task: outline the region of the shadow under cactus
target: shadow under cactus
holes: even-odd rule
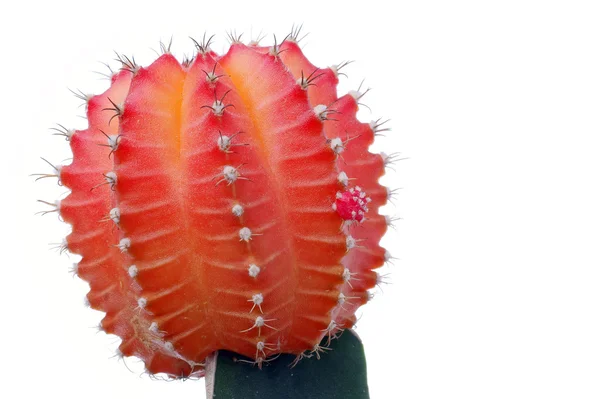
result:
[[[309,358],[305,358],[298,362],[294,368],[290,367],[297,356],[284,354],[271,361],[263,364],[261,369],[249,362],[253,361],[228,351],[219,351],[211,361],[207,371],[207,399],[263,399],[267,398],[290,399],[369,399],[366,363],[363,346],[358,336],[351,331],[345,331],[339,338],[331,341],[330,349],[319,354],[320,359],[314,354]],[[322,345],[327,343],[325,339]]]

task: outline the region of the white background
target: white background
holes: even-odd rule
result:
[[[382,211],[403,218],[382,242],[398,260],[387,271],[390,283],[362,310],[358,330],[364,341],[368,359],[370,389],[373,398],[600,398],[600,111],[600,13],[596,1],[400,1],[393,4],[374,0],[357,2],[161,1],[128,2],[106,1],[11,2],[3,6],[0,28],[2,36],[0,103],[2,187],[0,310],[2,397],[127,398],[204,398],[204,382],[157,382],[141,375],[142,367],[133,359],[125,360],[132,373],[113,354],[119,340],[94,330],[102,315],[83,306],[87,285],[67,273],[74,260],[50,250],[48,243],[60,242],[67,230],[53,215],[33,216],[44,208],[34,200],[56,198],[65,191],[48,180],[34,184],[29,174],[48,170],[38,156],[57,162],[69,157],[68,144],[47,129],[57,123],[80,128],[86,126],[79,103],[66,88],[99,93],[108,83],[92,72],[105,69],[98,61],[113,63],[113,50],[133,55],[144,65],[152,60],[160,38],[167,41],[173,34],[175,55],[194,51],[188,36],[199,37],[205,32],[217,34],[216,51],[226,49],[225,31],[269,33],[264,43],[272,43],[272,33],[283,39],[295,22],[310,33],[302,43],[309,58],[320,67],[354,59],[340,85],[341,92],[357,88],[362,79],[373,89],[365,98],[361,119],[391,118],[392,131],[375,145],[372,151],[399,151],[406,157],[382,182],[400,191],[395,204]]]

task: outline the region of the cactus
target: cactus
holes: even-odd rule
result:
[[[196,42],[196,56],[179,63],[167,46],[149,67],[139,67],[132,58],[120,56],[121,70],[111,75],[111,87],[99,95],[84,97],[89,128],[82,130],[57,129],[69,142],[74,157],[70,165],[54,166],[51,174],[72,191],[54,206],[64,221],[73,227],[62,248],[82,257],[74,271],[91,285],[87,298],[92,308],[106,313],[100,328],[121,338],[120,354],[142,358],[149,373],[163,373],[174,378],[205,375],[205,359],[219,349],[242,354],[259,367],[282,353],[295,355],[298,362],[305,357],[319,357],[333,338],[356,323],[355,310],[369,300],[369,290],[379,282],[376,270],[389,259],[389,253],[378,244],[390,220],[377,212],[387,201],[391,191],[377,183],[391,158],[367,151],[377,133],[386,130],[379,121],[364,124],[356,119],[360,90],[338,97],[336,88],[343,64],[327,68],[315,68],[300,51],[297,32],[274,46],[244,45],[233,35],[228,53],[219,56],[210,49],[210,39]]]

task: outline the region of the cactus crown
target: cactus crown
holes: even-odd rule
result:
[[[100,324],[104,331],[121,336],[120,354],[142,358],[149,372],[179,376],[202,375],[204,359],[217,349],[227,349],[252,358],[259,366],[279,353],[320,356],[322,339],[332,337],[355,324],[355,310],[369,299],[368,290],[378,282],[377,269],[390,257],[379,244],[389,220],[377,212],[391,193],[377,182],[385,170],[385,158],[367,151],[377,133],[385,130],[380,122],[362,123],[357,120],[359,91],[338,97],[336,87],[342,65],[317,69],[302,54],[295,34],[270,47],[242,44],[236,34],[226,55],[218,55],[210,49],[210,38],[196,43],[197,55],[180,63],[170,52],[170,46],[161,46],[164,52],[148,67],[139,67],[133,58],[118,57],[123,67],[111,76],[111,87],[100,95],[81,97],[87,104],[88,129],[74,131],[62,127],[55,132],[67,138],[73,153],[72,164],[52,167],[52,175],[72,191],[64,200],[51,204],[72,227],[64,248],[82,257],[74,272],[91,285],[87,298],[93,308],[107,313]]]

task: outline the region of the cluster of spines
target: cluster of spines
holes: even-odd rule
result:
[[[326,318],[311,316],[302,320],[322,327],[312,339],[300,338],[291,349],[288,344],[294,325],[278,325],[278,318],[269,315],[269,310],[282,305],[269,303],[269,293],[279,288],[260,284],[263,267],[253,253],[253,238],[278,223],[263,223],[258,230],[246,222],[247,210],[269,201],[269,195],[274,189],[258,170],[249,169],[247,165],[260,165],[261,149],[252,150],[250,145],[239,140],[244,133],[235,127],[246,124],[249,130],[256,129],[256,122],[243,115],[249,100],[240,98],[234,90],[240,83],[234,84],[220,64],[229,62],[229,71],[241,68],[230,54],[220,58],[210,50],[210,39],[196,44],[198,54],[181,65],[171,66],[175,60],[170,54],[170,46],[161,46],[164,55],[148,69],[140,68],[132,58],[120,57],[123,68],[111,77],[111,89],[99,96],[86,96],[89,128],[80,132],[62,128],[56,132],[70,141],[74,156],[73,164],[63,167],[53,166],[56,173],[42,177],[56,176],[70,188],[77,188],[64,201],[53,204],[65,221],[72,224],[74,233],[69,236],[65,248],[84,256],[75,272],[92,285],[88,298],[91,306],[108,313],[102,322],[103,330],[123,337],[119,353],[141,357],[151,372],[164,372],[172,376],[202,374],[201,360],[222,343],[212,331],[213,343],[195,356],[183,356],[160,328],[160,324],[171,322],[187,310],[172,309],[158,318],[149,303],[165,295],[163,290],[148,297],[142,287],[152,286],[152,277],[145,278],[146,284],[139,283],[140,273],[152,274],[153,270],[177,262],[164,254],[152,254],[153,259],[138,261],[143,251],[135,249],[136,241],[124,234],[121,218],[136,212],[152,212],[154,203],[136,204],[123,214],[118,202],[137,201],[120,189],[120,178],[130,179],[129,185],[139,190],[139,184],[130,183],[144,175],[130,176],[126,167],[120,169],[120,161],[127,165],[127,157],[135,157],[135,146],[130,143],[124,156],[118,153],[123,139],[132,139],[123,123],[134,119],[125,117],[131,104],[136,111],[135,78],[163,64],[168,71],[157,71],[157,75],[181,68],[178,73],[197,74],[198,89],[180,100],[198,110],[206,109],[209,113],[202,115],[207,143],[212,142],[213,149],[188,154],[189,165],[194,165],[194,157],[209,152],[219,164],[212,176],[194,176],[186,171],[180,173],[190,181],[199,180],[200,187],[221,186],[226,210],[232,219],[228,224],[238,225],[235,237],[245,248],[244,274],[253,286],[241,300],[248,303],[248,328],[230,333],[237,339],[243,334],[255,334],[243,345],[226,348],[254,357],[257,364],[282,351],[297,353],[299,357],[318,355],[324,350],[319,344],[324,337],[333,338],[340,331],[355,324],[355,310],[369,299],[368,291],[380,280],[373,270],[391,258],[378,244],[390,219],[377,214],[376,210],[388,200],[390,192],[376,182],[383,173],[387,158],[367,152],[374,136],[387,129],[378,121],[367,124],[358,122],[355,116],[362,93],[353,93],[337,98],[336,88],[339,71],[345,64],[325,69],[316,68],[305,59],[292,36],[271,47],[243,46],[236,35],[231,48],[238,46],[242,57],[264,60],[269,57],[280,73],[292,73],[297,89],[294,93],[304,92],[318,122],[324,146],[330,153],[332,182],[338,185],[337,198],[324,198],[330,210],[336,211],[336,200],[356,192],[370,194],[356,197],[372,204],[373,210],[367,215],[366,204],[361,204],[358,211],[351,211],[351,216],[338,212],[341,217],[344,251],[339,253],[340,268],[315,267],[313,273],[339,273],[339,281],[324,293],[306,289],[305,295],[327,296],[333,301]],[[104,240],[108,246],[105,253],[97,253],[99,245],[85,245],[88,240]],[[223,206],[204,208],[205,213],[224,218]],[[183,204],[194,193],[192,185],[178,192]],[[231,268],[231,265],[208,261],[203,267]],[[223,289],[212,294],[239,296],[236,291]],[[300,159],[292,153],[280,161],[296,163]],[[325,152],[311,148],[299,148],[300,154],[308,149],[322,158]],[[95,146],[108,146],[109,154],[90,150]],[[139,99],[148,94],[148,88],[139,83]],[[93,224],[100,220],[113,222],[118,228]],[[244,179],[252,182],[250,190],[239,187]],[[190,284],[188,280],[171,282],[178,288]],[[94,186],[89,175],[104,177]],[[204,313],[204,317],[219,317],[213,310]],[[361,181],[363,188],[350,185],[351,180]],[[355,222],[361,223],[361,229],[353,229]],[[299,289],[297,282],[288,288]],[[100,207],[89,207],[95,203],[101,203]],[[146,77],[145,86],[153,80]],[[271,258],[282,255],[272,252]],[[271,201],[291,201],[287,198]],[[248,177],[256,174],[257,181]]]

